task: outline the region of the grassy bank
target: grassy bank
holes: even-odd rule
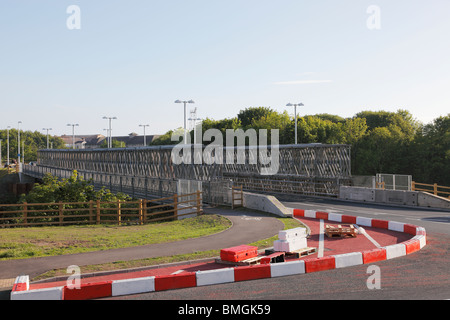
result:
[[[230,227],[231,223],[228,219],[217,215],[204,215],[198,217],[176,221],[138,226],[95,225],[83,226],[45,227],[4,229],[0,230],[0,260],[61,255],[103,250],[177,241],[204,236],[222,231]]]

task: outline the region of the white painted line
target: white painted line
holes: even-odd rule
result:
[[[382,247],[381,246],[378,242],[369,235],[363,228],[358,226],[359,225],[354,224],[354,225],[358,230],[360,234],[362,234],[378,248]]]
[[[185,270],[182,269],[178,270],[172,273],[172,275],[174,275],[184,272],[184,271]]]
[[[324,221],[322,218],[320,221],[319,242],[318,251],[318,257],[320,258],[324,256]]]

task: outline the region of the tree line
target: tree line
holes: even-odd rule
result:
[[[297,127],[298,143],[351,144],[352,175],[374,175],[378,173],[412,174],[414,181],[425,183],[436,183],[446,186],[450,186],[450,114],[436,118],[430,124],[424,124],[416,120],[409,111],[401,109],[395,112],[381,111],[362,111],[350,118],[344,118],[337,115],[327,114],[306,115],[297,117]],[[251,107],[239,112],[236,117],[219,120],[207,118],[202,122],[202,134],[207,130],[212,128],[219,129],[225,138],[226,129],[269,129],[279,129],[280,144],[295,144],[295,119],[289,115],[287,111],[279,112],[267,107]],[[179,143],[170,139],[174,130],[170,130],[152,143],[152,145],[165,145]],[[191,130],[191,140],[194,134]]]

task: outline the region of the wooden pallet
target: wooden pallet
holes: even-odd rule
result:
[[[312,254],[316,252],[316,248],[311,247],[307,247],[307,248],[300,249],[292,252],[287,252],[286,255],[289,256],[294,256],[295,258],[299,258],[303,256],[306,256]]]
[[[237,262],[227,261],[219,259],[215,259],[215,261],[216,263],[232,265],[239,266],[244,266],[260,264],[261,257],[262,258],[263,258],[262,256],[258,256],[256,257],[251,258],[241,261]]]
[[[300,258],[300,257],[309,255],[314,253],[317,251],[316,248],[312,247],[306,247],[308,248],[304,248],[290,252],[285,252],[285,255],[288,256],[293,256],[296,258]],[[269,255],[275,253],[274,249],[266,249],[265,252],[266,255]]]
[[[331,225],[326,225],[325,229],[325,233],[328,237],[332,238],[337,237],[343,238],[348,237],[356,237],[357,235],[357,229],[353,226],[355,225],[339,225],[335,226]]]

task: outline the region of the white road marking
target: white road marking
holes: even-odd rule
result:
[[[320,219],[320,223],[319,240],[318,253],[318,257],[320,258],[324,256],[324,220],[322,219]]]
[[[354,225],[358,230],[360,234],[362,234],[378,248],[382,247],[381,246],[378,242],[369,235],[363,228],[358,226],[359,225],[354,224]]]
[[[172,275],[174,275],[184,272],[184,271],[185,270],[182,269],[178,270],[172,273]]]

